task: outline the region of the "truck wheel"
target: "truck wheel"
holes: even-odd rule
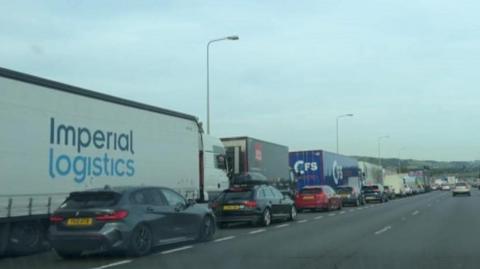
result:
[[[24,222],[12,223],[10,227],[10,235],[8,241],[7,249],[11,254],[16,255],[26,255],[34,253],[39,251],[42,247],[45,236],[44,228],[39,222],[35,221],[30,221],[28,222]]]
[[[198,238],[197,240],[201,242],[206,242],[212,240],[215,233],[215,224],[212,217],[210,215],[206,215],[208,216],[205,216],[200,227]]]
[[[153,245],[153,236],[152,232],[148,226],[141,224],[140,223],[133,231],[131,235],[128,250],[128,255],[136,257],[143,256],[150,252]]]
[[[266,208],[263,213],[262,216],[262,220],[261,218],[260,223],[261,225],[266,227],[270,225],[271,223],[271,213],[269,208]]]

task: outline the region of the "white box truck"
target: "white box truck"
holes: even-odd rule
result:
[[[207,202],[210,193],[219,192],[228,187],[228,179],[225,169],[225,150],[220,140],[204,135],[200,123],[196,117],[95,92],[6,69],[0,67],[0,253],[33,253],[43,245],[48,224],[48,217],[62,202],[69,192],[99,187],[125,185],[155,185],[173,188],[188,198]]]
[[[391,174],[387,173],[384,178],[384,186],[388,186],[394,190],[396,198],[397,197],[403,197],[407,195],[405,188],[405,182],[404,178],[408,175],[406,174],[401,174],[393,173]]]

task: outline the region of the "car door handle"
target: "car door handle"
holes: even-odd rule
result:
[[[151,207],[147,207],[146,210],[148,212],[154,212],[155,210]]]

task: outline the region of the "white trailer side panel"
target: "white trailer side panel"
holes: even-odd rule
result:
[[[171,187],[191,197],[198,196],[199,182],[199,131],[196,121],[141,109],[45,87],[7,78],[0,77],[0,208],[5,208],[8,199],[23,194],[23,202],[33,194],[42,204],[46,203],[45,197],[51,194],[66,193],[94,187],[125,185],[158,185]]]

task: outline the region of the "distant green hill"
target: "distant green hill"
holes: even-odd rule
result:
[[[400,172],[404,173],[409,171],[425,169],[431,176],[441,176],[454,175],[462,178],[473,177],[480,177],[480,161],[465,162],[463,161],[452,161],[448,162],[444,161],[421,160],[390,158],[382,158],[382,166],[391,171],[398,171],[400,166]],[[378,164],[378,159],[373,157],[357,156],[351,156],[361,161],[369,162],[374,164]]]

